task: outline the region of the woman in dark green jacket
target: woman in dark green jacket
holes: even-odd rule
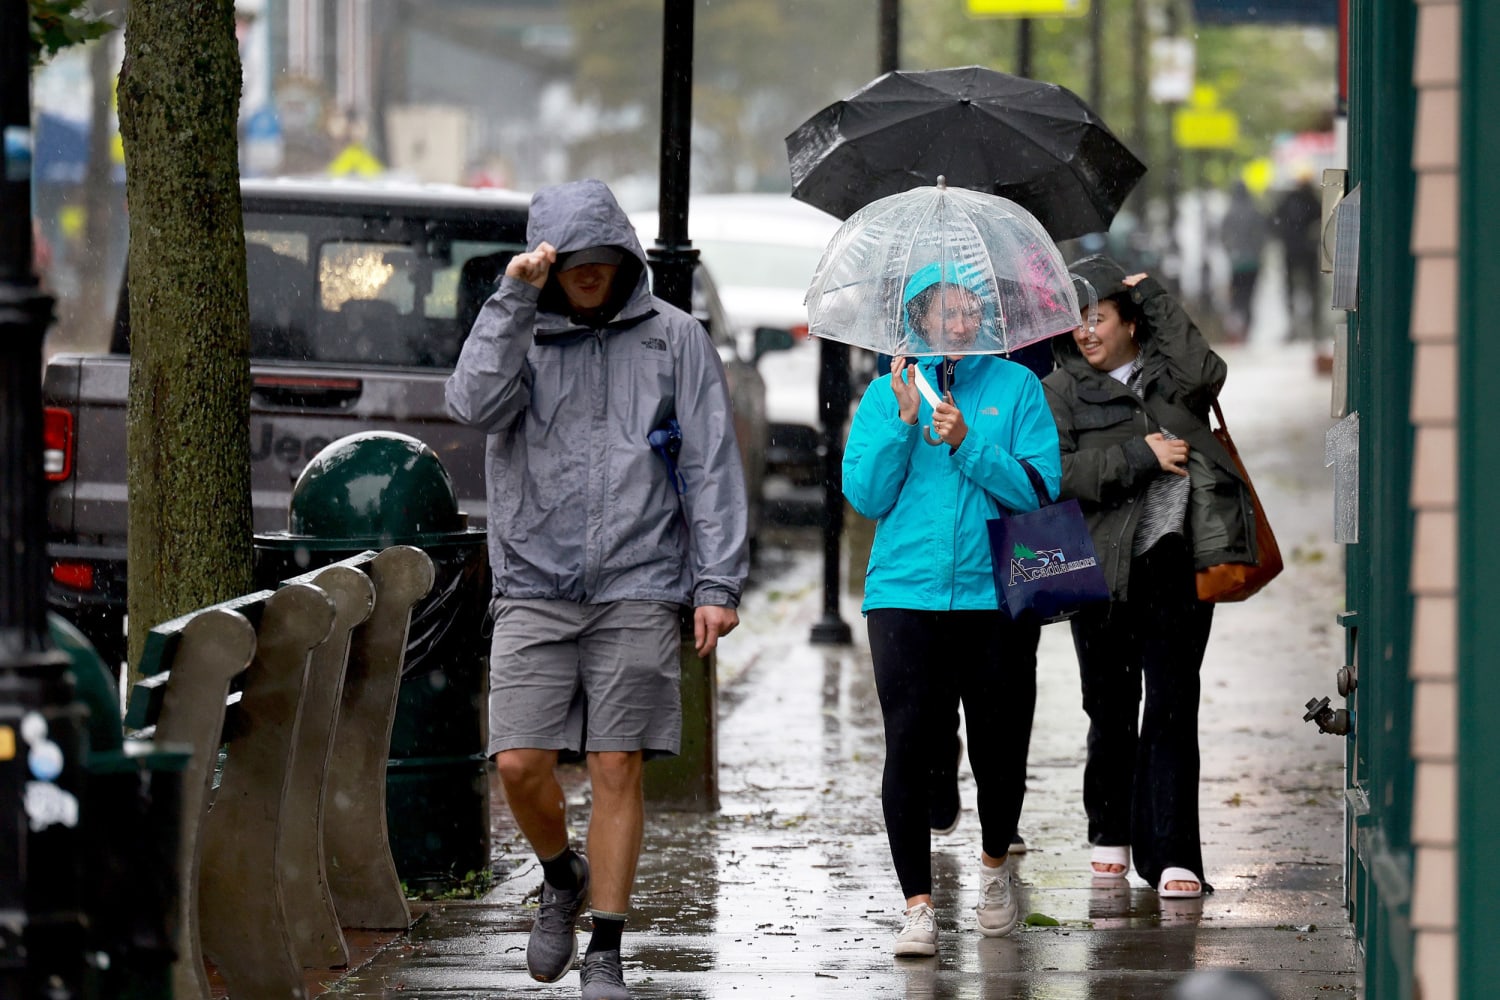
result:
[[[1124,880],[1133,854],[1136,870],[1164,897],[1198,897],[1206,889],[1198,819],[1199,756],[1197,738],[1199,672],[1211,627],[1212,605],[1196,600],[1195,569],[1223,562],[1254,561],[1253,509],[1234,462],[1210,432],[1207,414],[1225,379],[1226,368],[1178,303],[1157,281],[1143,274],[1129,275],[1110,258],[1092,257],[1075,263],[1071,270],[1090,284],[1100,301],[1072,336],[1054,339],[1058,367],[1043,383],[1058,428],[1063,470],[1061,497],[1079,500],[1112,592],[1112,602],[1072,619],[1085,708],[1090,720],[1084,790],[1094,878]]]

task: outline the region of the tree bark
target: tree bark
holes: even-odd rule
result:
[[[246,592],[252,584],[252,527],[250,502],[248,312],[238,164],[237,117],[242,78],[231,0],[151,0],[130,4],[126,25],[125,56],[119,79],[119,114],[126,153],[132,350],[127,417],[129,528],[128,553],[129,661],[136,672],[148,629],[163,621]]]

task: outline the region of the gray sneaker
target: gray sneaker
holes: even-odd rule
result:
[[[578,888],[571,890],[559,890],[544,880],[539,909],[529,937],[527,949],[527,967],[532,979],[546,983],[556,982],[568,973],[577,958],[576,922],[588,900],[590,881],[587,859],[579,855],[581,869]]]
[[[894,954],[899,957],[928,957],[936,955],[938,930],[935,912],[931,904],[920,902],[910,908],[903,910],[903,924],[896,937],[894,945]]]
[[[586,954],[580,971],[581,991],[582,1000],[629,1000],[630,994],[623,981],[621,955],[617,949]]]
[[[1011,873],[1011,862],[1007,859],[999,868],[980,867],[980,885],[976,910],[978,927],[982,935],[989,937],[1007,936],[1016,926],[1019,918],[1018,905],[1013,889]]]

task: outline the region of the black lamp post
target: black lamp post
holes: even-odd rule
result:
[[[818,645],[848,645],[852,640],[852,631],[840,614],[840,583],[841,543],[844,526],[844,502],[842,490],[842,434],[852,396],[848,345],[820,338],[819,406],[822,428],[824,469],[823,473],[824,499],[821,515],[824,556],[823,617],[811,628],[810,643]],[[880,0],[878,15],[878,53],[880,74],[899,69],[900,29],[900,0]]]
[[[83,984],[79,801],[84,713],[74,698],[68,658],[51,647],[47,626],[41,387],[42,341],[53,314],[53,299],[41,290],[33,270],[30,198],[31,144],[29,82],[29,5],[18,0],[0,2],[0,131],[5,147],[0,177],[0,997],[78,997]]]
[[[688,241],[688,204],[690,175],[694,10],[694,0],[665,0],[664,15],[660,183],[659,192],[659,230],[656,245],[646,250],[655,276],[654,291],[659,297],[684,310],[691,312],[692,275],[700,254]]]
[[[656,295],[683,310],[691,313],[693,278],[700,254],[688,240],[694,28],[694,0],[665,0],[663,12],[662,107],[660,146],[659,229],[655,245],[647,249]],[[717,690],[713,657],[701,658],[691,651],[691,623],[685,621],[681,695],[683,711],[682,750],[674,760],[655,764],[645,772],[645,793],[648,801],[690,811],[713,811],[718,809],[717,756]]]

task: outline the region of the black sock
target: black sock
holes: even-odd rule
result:
[[[546,882],[557,889],[567,891],[575,889],[579,886],[581,874],[575,862],[578,856],[571,848],[566,848],[551,859],[539,858],[542,866]]]
[[[593,930],[589,944],[585,955],[601,951],[619,951],[626,915],[591,911]]]

